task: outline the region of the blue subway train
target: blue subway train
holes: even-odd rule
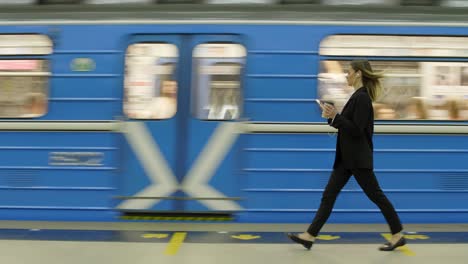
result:
[[[352,93],[343,81],[350,60],[365,58],[385,74],[383,95],[375,104],[375,171],[382,187],[405,223],[466,223],[468,219],[468,25],[466,16],[441,12],[430,15],[424,10],[417,14],[400,10],[398,14],[381,10],[357,13],[358,9],[283,7],[282,12],[272,7],[237,7],[231,12],[223,11],[222,7],[199,7],[189,12],[176,9],[121,11],[46,10],[2,15],[0,26],[0,220],[24,220],[123,221],[121,217],[130,214],[152,214],[191,213],[229,215],[237,222],[309,222],[316,211],[332,168],[336,141],[335,130],[326,124],[314,99],[333,100],[339,108]],[[378,208],[368,200],[352,178],[338,197],[330,222],[345,223],[378,223],[384,221]]]

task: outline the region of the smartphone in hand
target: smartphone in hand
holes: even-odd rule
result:
[[[334,102],[329,100],[321,100],[317,99],[315,100],[320,106],[321,104],[321,106],[325,104],[329,104],[333,106],[334,106]]]

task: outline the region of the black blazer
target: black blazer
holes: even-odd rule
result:
[[[372,139],[374,127],[374,116],[373,112],[372,101],[365,87],[362,87],[355,91],[343,108],[341,114],[337,114],[334,119],[328,119],[328,123],[332,126],[338,129],[338,135],[337,139],[335,160],[333,168],[337,168],[340,161],[346,169],[364,168],[373,169],[373,143]]]

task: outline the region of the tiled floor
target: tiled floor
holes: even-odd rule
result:
[[[100,223],[0,222],[0,263],[46,263],[50,264],[97,263],[110,263],[114,264],[127,263],[175,263],[179,264],[192,263],[208,264],[229,263],[375,263],[442,263],[446,264],[465,263],[468,258],[468,225],[406,225],[408,245],[393,252],[381,252],[376,248],[385,241],[387,229],[385,225],[326,225],[318,240],[310,251],[290,242],[283,232],[298,232],[304,229],[305,225],[222,224],[164,223]]]

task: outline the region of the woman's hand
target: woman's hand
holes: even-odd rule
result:
[[[325,104],[322,105],[322,117],[327,118],[333,119],[336,115],[337,113],[336,109],[333,105],[325,103]]]

